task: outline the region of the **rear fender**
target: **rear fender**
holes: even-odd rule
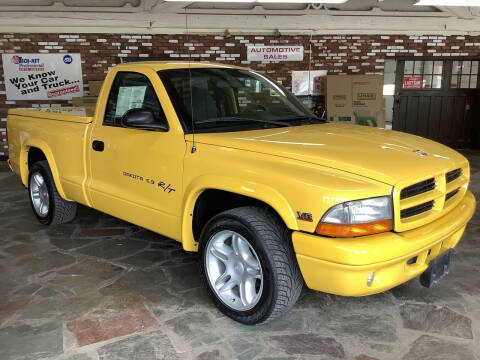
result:
[[[63,188],[61,184],[58,169],[56,163],[54,159],[53,153],[48,145],[45,141],[41,140],[33,139],[29,139],[24,145],[20,154],[20,174],[22,182],[28,188],[29,167],[28,169],[28,154],[31,147],[39,148],[42,151],[46,158],[53,176],[54,181],[58,192],[61,197],[66,200],[69,200],[65,195]]]

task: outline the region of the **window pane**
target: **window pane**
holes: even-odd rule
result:
[[[460,70],[460,62],[458,61],[453,61],[452,72],[452,74],[456,75],[459,74]]]
[[[413,65],[414,61],[405,61],[405,63],[404,74],[408,74],[409,75],[413,74]]]
[[[478,69],[479,61],[472,61],[472,69],[471,73],[473,74],[477,74],[478,73]]]
[[[430,75],[425,75],[423,78],[423,88],[431,88],[432,86],[432,76]]]
[[[423,72],[423,61],[415,61],[414,66],[414,74],[417,75],[421,75]]]
[[[451,86],[449,87],[453,88],[457,88],[458,86],[458,75],[452,75],[451,82]]]
[[[476,88],[477,86],[477,76],[471,76],[470,84],[470,88]]]
[[[297,98],[289,93],[279,84],[275,81],[251,71],[236,69],[225,69],[194,68],[190,69],[175,69],[159,71],[159,75],[166,88],[175,109],[187,131],[192,131],[192,115],[195,129],[204,132],[235,131],[242,129],[252,129],[258,127],[268,127],[267,121],[285,120],[294,121],[307,117],[311,117],[310,112],[301,104]],[[192,88],[190,93],[188,85],[191,81]],[[185,83],[187,87],[176,85]],[[188,96],[182,96],[183,91]]]
[[[441,75],[442,73],[443,65],[443,61],[435,61],[434,66],[434,74],[436,74]]]
[[[424,66],[424,74],[433,74],[433,61],[425,61]]]
[[[466,75],[469,74],[470,74],[471,62],[469,61],[463,61],[462,64],[462,74]]]
[[[434,75],[433,77],[433,81],[432,88],[441,88],[442,86],[442,76],[440,75]]]
[[[111,89],[107,103],[104,119],[104,125],[121,125],[121,120],[123,116],[128,110],[138,108],[147,109],[152,111],[156,120],[160,122],[166,121],[165,116],[159,102],[154,89],[147,77],[139,73],[127,72],[119,72],[116,76]]]
[[[469,84],[470,76],[468,75],[462,75],[461,77],[461,81],[460,88],[469,88]]]

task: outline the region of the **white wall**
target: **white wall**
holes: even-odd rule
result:
[[[384,97],[385,101],[386,123],[386,128],[391,129],[392,125],[393,109],[394,101],[396,65],[396,59],[386,59],[384,65]]]

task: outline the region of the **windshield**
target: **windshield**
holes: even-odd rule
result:
[[[321,122],[309,110],[280,84],[261,74],[246,70],[218,68],[193,68],[189,69],[177,69],[160,71],[159,75],[167,90],[186,133],[192,133],[192,106],[194,127],[196,132],[216,132],[239,131],[265,128],[304,125]]]

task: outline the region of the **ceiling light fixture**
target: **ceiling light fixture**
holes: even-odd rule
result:
[[[480,1],[478,0],[419,0],[413,5],[420,6],[442,6],[463,7],[479,7],[480,5]]]
[[[227,3],[231,2],[242,3],[303,3],[305,4],[309,3],[332,4],[338,4],[345,3],[349,0],[323,0],[319,1],[297,0],[196,0],[192,1],[182,0],[166,0],[164,1],[179,2],[212,2],[210,3],[218,2]]]

